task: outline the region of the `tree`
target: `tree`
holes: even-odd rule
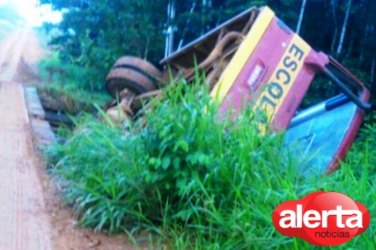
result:
[[[55,37],[51,40],[51,44],[59,46],[62,59],[68,63],[73,63],[83,68],[87,73],[86,79],[93,82],[93,90],[98,90],[102,88],[104,79],[109,69],[117,58],[125,54],[130,54],[144,58],[156,63],[163,57],[164,39],[163,30],[165,26],[166,15],[165,8],[168,0],[148,1],[130,0],[126,1],[118,0],[112,0],[96,1],[92,0],[74,1],[48,0],[43,0],[44,3],[52,3],[55,9],[64,10],[63,20],[58,26],[61,32],[59,36]]]
[[[165,30],[166,36],[165,51],[164,56],[166,57],[173,53],[174,47],[174,35],[176,30],[175,29],[174,22],[176,9],[175,8],[175,2],[174,0],[170,0],[167,6],[167,30]]]
[[[298,34],[300,33],[301,25],[303,20],[305,9],[306,4],[307,0],[302,0],[302,4],[301,8],[298,22],[296,30],[297,35]]]
[[[349,18],[351,10],[352,0],[348,0],[346,13],[345,18],[343,24],[341,33],[340,38],[336,52],[338,56],[339,55],[340,55],[342,51],[344,39],[346,34],[348,23]]]
[[[173,49],[180,48],[191,41],[230,18],[250,7],[268,5],[273,9],[279,19],[291,27],[297,27],[296,31],[316,50],[321,50],[329,54],[344,55],[345,62],[357,61],[362,69],[370,72],[375,67],[373,61],[376,56],[374,50],[375,45],[376,1],[372,0],[317,0],[313,1],[301,0],[193,0],[182,1],[170,0],[111,0],[98,1],[92,0],[41,0],[42,3],[50,3],[55,9],[64,10],[64,19],[58,26],[62,33],[51,42],[60,46],[62,58],[67,62],[79,65],[86,69],[91,69],[92,75],[87,79],[93,79],[97,86],[101,86],[107,71],[118,57],[125,54],[129,54],[141,57],[156,63],[165,55],[165,48],[169,47]],[[170,26],[173,32],[173,39],[169,39],[169,46],[166,46],[166,32]],[[169,3],[174,3],[175,14],[174,19],[167,11]],[[304,18],[304,27],[302,24]]]

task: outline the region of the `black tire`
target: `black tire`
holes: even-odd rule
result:
[[[116,61],[113,67],[114,68],[136,68],[141,71],[153,78],[159,79],[163,76],[162,75],[161,71],[152,64],[147,61],[137,57],[129,56],[123,56]]]
[[[106,86],[111,95],[115,97],[117,96],[119,92],[126,88],[132,91],[138,95],[157,89],[157,86],[149,79],[143,75],[136,71],[130,69],[116,68],[111,70],[106,79]]]
[[[159,88],[159,84],[162,73],[158,69],[148,62],[144,60],[134,57],[126,56],[119,59],[115,64],[108,75],[106,79],[106,87],[112,96],[116,97],[120,91],[126,88],[132,91],[138,95],[146,93],[155,90]]]

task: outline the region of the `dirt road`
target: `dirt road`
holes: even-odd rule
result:
[[[26,29],[18,29],[6,37],[0,44],[0,81],[17,81],[21,74],[28,76],[33,72],[24,72],[26,71],[23,66],[26,64],[31,66],[33,64],[43,57],[44,53],[42,48],[39,45],[38,39],[34,34],[32,30]],[[23,72],[20,72],[21,68]]]
[[[51,249],[50,234],[50,222],[45,210],[44,200],[42,190],[35,168],[35,160],[33,153],[31,136],[29,127],[28,116],[25,107],[23,96],[23,89],[21,85],[7,82],[1,82],[0,93],[0,113],[2,117],[0,124],[0,147],[1,151],[0,156],[0,226],[1,230],[0,237],[0,249]]]
[[[33,31],[24,29],[20,29],[13,32],[0,43],[0,175],[0,250],[39,250],[50,249],[65,250],[104,249],[132,249],[131,245],[127,244],[124,236],[112,237],[94,233],[87,229],[83,230],[76,227],[77,222],[72,216],[71,210],[62,204],[58,196],[59,192],[46,173],[45,168],[33,143],[32,135],[29,118],[25,104],[23,83],[34,80],[36,76],[31,69],[34,63],[43,56],[43,52]]]
[[[52,249],[50,237],[50,232],[51,226],[48,215],[45,210],[44,199],[41,185],[36,170],[36,160],[34,156],[28,115],[26,110],[22,85],[18,83],[10,82],[16,75],[17,67],[20,63],[27,40],[28,31],[24,30],[18,30],[6,38],[0,45],[0,65],[1,69],[0,74],[0,112],[1,116],[0,127],[0,223],[0,249]]]

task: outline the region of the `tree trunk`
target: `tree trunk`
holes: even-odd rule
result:
[[[375,64],[375,58],[372,59],[371,72],[371,83],[374,87],[375,83],[375,70],[376,64],[375,66],[376,62]]]
[[[302,3],[299,17],[296,30],[296,33],[299,34],[300,32],[301,27],[304,15],[305,9],[306,4],[307,0],[302,0]]]
[[[205,32],[205,27],[204,16],[206,15],[208,8],[208,1],[206,0],[202,0],[201,13],[201,26],[200,35],[203,35]]]
[[[337,6],[335,5],[337,5],[335,0],[331,0],[331,8],[333,16],[333,17],[335,24],[336,25],[337,25],[337,21],[336,10]]]
[[[347,50],[345,58],[348,59],[346,58],[351,58],[351,56],[353,48],[354,40],[354,36],[351,36],[350,42],[348,48],[348,50]]]
[[[331,49],[330,47],[331,54],[335,54],[335,46],[337,41],[338,33],[338,24],[336,11],[337,7],[337,3],[336,0],[331,0],[330,4],[331,8],[332,15],[333,19],[333,24],[334,30],[331,45]]]
[[[334,33],[331,44],[331,53],[334,54],[335,50],[335,46],[338,34],[338,30],[336,27]]]
[[[183,30],[181,38],[178,45],[178,49],[180,49],[182,46],[183,45],[186,33],[189,28],[189,27],[191,20],[191,16],[194,11],[195,11],[196,5],[196,0],[194,0],[192,4],[192,6],[190,10],[188,18],[186,20],[185,26]]]
[[[173,50],[174,41],[175,25],[174,27],[175,11],[175,2],[174,0],[170,0],[167,7],[167,18],[168,16],[167,25],[166,35],[165,48],[165,57],[167,57],[172,54]]]
[[[361,46],[361,50],[358,62],[358,65],[361,65],[363,61],[364,57],[364,46]],[[369,30],[370,30],[370,26],[371,25],[367,24],[365,30],[363,38],[366,39],[368,38]]]
[[[343,45],[347,29],[348,20],[350,15],[351,10],[352,0],[348,0],[347,8],[345,17],[344,22],[343,24],[341,33],[340,38],[337,49],[337,55],[340,55],[342,51],[343,47]]]
[[[151,38],[147,37],[146,46],[144,52],[144,57],[143,57],[146,61],[148,57],[149,48],[150,44],[150,39]]]

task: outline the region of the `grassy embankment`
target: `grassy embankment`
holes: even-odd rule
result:
[[[39,73],[42,80],[43,84],[37,84],[36,86],[44,108],[66,113],[70,115],[78,115],[83,112],[93,113],[97,112],[95,106],[103,107],[110,99],[110,97],[104,89],[100,91],[91,89],[93,84],[83,68],[77,66],[73,63],[69,64],[62,63],[57,52],[49,52],[50,56],[39,63]]]
[[[111,233],[126,232],[136,241],[145,239],[152,247],[175,249],[311,249],[309,245],[300,239],[288,238],[277,233],[272,224],[271,215],[277,205],[287,200],[296,199],[316,190],[339,191],[366,205],[372,215],[376,213],[376,194],[373,190],[376,183],[376,153],[376,127],[371,124],[366,126],[340,169],[329,176],[304,178],[295,171],[297,167],[293,149],[282,145],[282,135],[273,134],[259,136],[255,120],[247,110],[235,121],[215,119],[217,108],[211,103],[205,90],[195,87],[173,87],[166,93],[166,97],[161,103],[155,103],[145,117],[146,126],[141,122],[128,123],[125,127],[116,127],[104,117],[99,121],[90,116],[80,119],[76,131],[67,135],[65,143],[52,146],[46,150],[52,165],[51,173],[64,187],[63,197],[74,207],[83,225]],[[374,249],[376,245],[375,220],[371,220],[371,225],[365,233],[340,248],[346,249]],[[138,237],[138,232],[148,236],[143,239]]]

